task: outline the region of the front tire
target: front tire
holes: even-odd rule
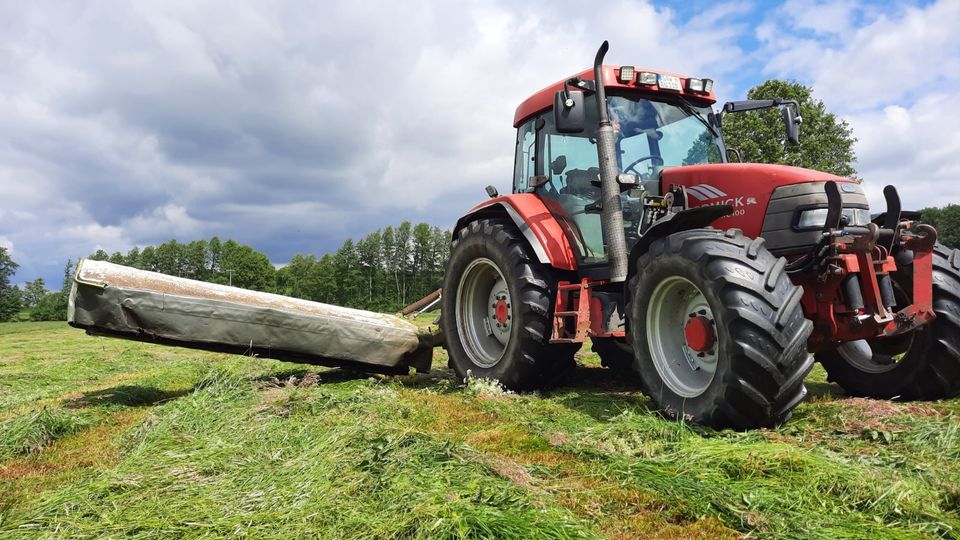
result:
[[[510,390],[526,390],[542,388],[555,384],[574,368],[574,354],[580,345],[550,345],[549,340],[552,330],[552,303],[554,283],[545,267],[530,255],[530,250],[512,222],[498,219],[482,219],[470,223],[459,231],[452,244],[443,286],[441,328],[448,352],[451,366],[461,380],[469,376],[496,380]]]
[[[686,420],[716,428],[746,429],[775,426],[787,420],[807,392],[802,382],[814,362],[805,347],[813,326],[804,316],[800,302],[803,292],[791,282],[785,271],[785,260],[771,255],[761,239],[748,239],[738,230],[696,229],[677,233],[653,242],[648,251],[637,260],[637,271],[629,283],[630,336],[643,389],[667,417]]]
[[[934,400],[960,395],[960,250],[953,250],[936,243],[933,254],[933,307],[937,319],[909,333],[889,338],[876,338],[843,344],[836,350],[825,351],[817,354],[817,360],[821,362],[828,374],[828,380],[838,383],[848,395],[880,399],[921,400]],[[909,304],[913,288],[913,257],[911,252],[905,251],[896,255],[898,271],[893,275],[898,299],[898,310]]]

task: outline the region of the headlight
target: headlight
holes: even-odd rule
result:
[[[828,212],[828,208],[817,208],[802,211],[797,223],[797,229],[821,228],[825,225]],[[842,215],[846,220],[848,226],[865,226],[871,222],[871,216],[869,210],[858,208],[842,208]]]
[[[797,227],[801,229],[814,228],[821,228],[825,225],[828,212],[828,208],[818,208],[801,212],[797,225]]]

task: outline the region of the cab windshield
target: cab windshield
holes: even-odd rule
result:
[[[686,103],[673,104],[640,98],[613,95],[608,98],[609,115],[617,137],[620,171],[634,172],[644,177],[665,167],[720,162],[720,146],[713,129],[707,124],[711,109]]]
[[[619,171],[638,174],[644,180],[656,178],[661,170],[667,167],[721,162],[720,141],[707,123],[710,107],[678,105],[641,98],[614,95],[608,97],[609,116],[616,135],[618,165]],[[596,141],[594,135],[597,128],[597,120],[591,104],[587,103],[587,127],[582,134],[561,134],[549,129],[547,134],[546,153],[554,157],[565,156],[568,170],[589,170],[598,166]]]
[[[638,238],[643,194],[660,195],[659,173],[666,167],[722,162],[721,141],[707,122],[712,109],[678,101],[674,104],[650,100],[639,96],[609,95],[608,100],[609,115],[616,134],[616,149],[619,171],[638,174],[642,181],[643,188],[622,193],[627,238],[630,244]],[[589,210],[600,198],[598,156],[595,136],[598,124],[593,95],[587,97],[585,104],[586,122],[583,132],[571,134],[556,132],[552,113],[548,113],[521,126],[518,132],[517,172],[514,189],[519,192],[527,190],[527,181],[535,174],[545,175],[547,183],[537,192],[559,203],[558,211],[573,223],[573,239],[585,264],[606,261],[606,248],[601,232],[599,213]]]

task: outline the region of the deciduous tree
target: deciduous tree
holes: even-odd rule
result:
[[[779,98],[796,100],[799,104],[802,120],[799,145],[785,142],[785,131],[778,108],[750,112],[726,114],[723,118],[723,130],[726,146],[740,151],[744,162],[775,163],[804,167],[847,177],[855,177],[853,144],[856,140],[848,123],[827,111],[823,102],[813,97],[811,88],[796,82],[777,80],[769,80],[747,91],[748,99],[768,99]]]
[[[960,205],[956,204],[951,204],[941,208],[932,207],[921,210],[922,217],[922,221],[931,225],[938,231],[938,240],[945,245],[952,248],[960,248]]]

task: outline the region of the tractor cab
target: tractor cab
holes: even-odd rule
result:
[[[668,167],[724,162],[725,153],[720,131],[711,108],[712,94],[703,91],[703,80],[643,70],[638,76],[632,67],[603,66],[608,88],[607,111],[613,128],[617,169],[635,177],[636,184],[620,193],[628,250],[638,240],[645,225],[652,223],[644,206],[645,197],[662,195],[661,172]],[[607,255],[601,227],[600,174],[596,134],[599,124],[595,93],[587,93],[576,106],[583,110],[582,124],[575,131],[557,121],[555,94],[563,90],[564,82],[540,91],[519,106],[517,113],[517,133],[513,193],[534,193],[540,196],[554,215],[567,224],[566,230],[583,266],[607,264]],[[687,81],[699,81],[699,93],[660,89],[669,86],[683,89]],[[592,81],[586,79],[591,73],[585,72],[570,80],[589,88]]]

